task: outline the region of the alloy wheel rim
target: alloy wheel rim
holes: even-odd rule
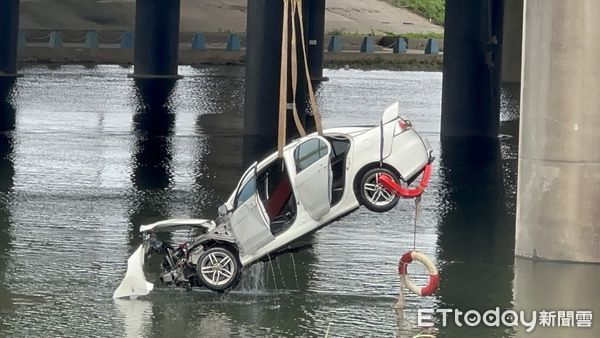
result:
[[[363,187],[364,194],[370,203],[379,206],[384,206],[392,202],[395,198],[394,194],[387,190],[383,185],[379,183],[379,177],[380,173],[374,173],[367,178],[366,182]]]
[[[233,278],[235,270],[235,266],[233,260],[228,254],[221,252],[212,252],[203,259],[201,263],[201,272],[204,280],[215,286],[220,286],[228,283]]]

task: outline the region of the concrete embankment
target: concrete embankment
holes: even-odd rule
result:
[[[425,71],[441,71],[443,55],[407,54],[377,53],[368,54],[353,52],[345,52],[333,53],[325,52],[325,67],[336,68],[342,68],[347,65],[352,68],[373,69],[416,70]],[[22,49],[19,53],[19,65],[40,64],[121,64],[126,65],[133,64],[133,50],[129,49],[110,48],[100,49],[72,48],[59,48],[38,47]],[[206,51],[180,50],[179,63],[183,65],[208,65],[245,64],[245,51],[237,51],[210,50]]]
[[[97,32],[97,42],[93,48],[86,41],[86,31],[60,31],[60,44],[53,43],[50,37],[51,30],[28,30],[22,32],[22,42],[17,56],[21,65],[30,64],[134,64],[132,45],[124,48],[123,41],[123,32]],[[442,55],[426,55],[424,49],[428,40],[420,39],[407,39],[407,45],[408,49],[406,54],[393,54],[393,37],[372,37],[374,44],[372,53],[360,53],[363,36],[342,36],[343,47],[341,52],[326,52],[324,62],[327,67],[342,68],[347,65],[352,68],[441,71],[442,63]],[[216,32],[203,34],[205,42],[203,50],[193,49],[192,44],[194,33],[182,32],[180,38],[179,63],[185,65],[220,64],[245,64],[245,34],[238,34],[241,42],[238,50],[226,50],[227,43],[230,33]],[[440,47],[444,42],[438,39],[437,43]],[[328,41],[331,36],[325,37]]]

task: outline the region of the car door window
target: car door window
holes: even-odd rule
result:
[[[256,178],[257,177],[253,176],[244,185],[240,190],[236,199],[235,206],[236,207],[242,204],[246,201],[251,197],[253,196],[256,191]]]
[[[320,139],[316,138],[315,139],[311,139],[301,144],[295,149],[294,154],[294,159],[296,168],[296,172],[299,173],[320,159],[328,154],[328,148],[326,143]]]

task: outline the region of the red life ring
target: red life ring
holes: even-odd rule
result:
[[[399,273],[402,281],[405,286],[414,293],[421,296],[431,296],[436,292],[439,286],[439,274],[437,269],[433,263],[423,254],[415,251],[411,251],[406,253],[401,257],[398,268]],[[407,266],[414,260],[421,262],[427,269],[430,275],[429,282],[426,286],[420,288],[413,283],[408,277]]]

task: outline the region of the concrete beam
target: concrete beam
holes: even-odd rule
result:
[[[600,263],[600,153],[596,148],[600,143],[600,68],[596,67],[600,53],[600,41],[597,37],[600,25],[597,15],[600,11],[600,2],[596,0],[581,0],[576,3],[565,0],[526,0],[525,16],[523,78],[521,97],[521,106],[518,193],[516,231],[516,255],[545,260],[587,262]]]
[[[134,55],[134,78],[178,78],[178,61],[179,39],[180,15],[180,0],[171,0],[167,1],[159,0],[136,0],[135,44]]]
[[[504,0],[504,25],[502,55],[502,70],[501,83],[520,83],[521,79],[522,47],[523,19],[524,0]]]
[[[501,58],[502,52],[502,35],[503,5],[502,0],[447,0],[446,5],[444,47],[444,67],[441,130],[442,136],[460,136],[497,137],[499,124]]]
[[[2,0],[0,3],[0,76],[13,76],[17,75],[17,56],[19,33],[19,10],[20,0]]]

